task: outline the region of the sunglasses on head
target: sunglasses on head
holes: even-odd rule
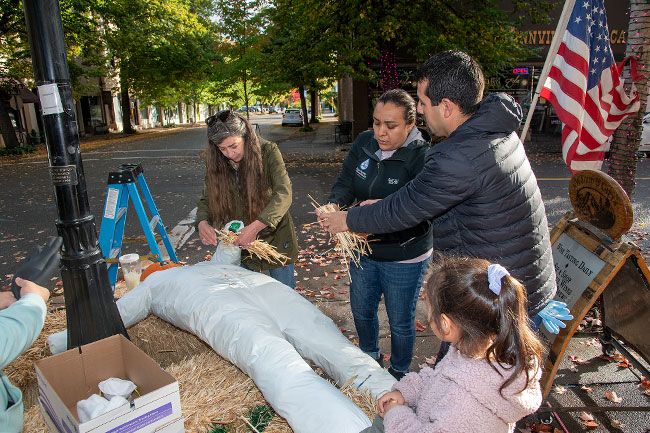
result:
[[[212,126],[217,120],[222,122],[222,123],[226,121],[231,114],[231,110],[223,110],[211,116],[210,116],[206,119],[206,123],[208,126]]]

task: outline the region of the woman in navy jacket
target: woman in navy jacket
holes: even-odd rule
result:
[[[379,328],[377,314],[379,303],[383,294],[391,332],[391,355],[389,372],[399,379],[409,371],[415,337],[415,310],[420,288],[422,274],[428,263],[432,252],[431,222],[425,221],[411,228],[397,232],[369,236],[372,253],[368,256],[362,256],[360,266],[350,263],[351,286],[350,293],[351,307],[359,339],[360,349],[381,362],[378,342]],[[351,147],[340,173],[332,189],[329,201],[342,207],[368,204],[386,197],[404,186],[422,170],[428,145],[415,125],[416,115],[415,100],[401,88],[385,92],[379,99],[373,113],[373,130],[360,134]]]

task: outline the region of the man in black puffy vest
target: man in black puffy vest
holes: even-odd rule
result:
[[[522,117],[521,107],[507,94],[491,94],[483,99],[484,79],[480,66],[467,54],[457,51],[448,51],[434,55],[420,68],[418,83],[418,112],[423,115],[432,134],[445,139],[428,150],[424,168],[416,178],[395,193],[372,205],[352,208],[347,211],[319,215],[322,225],[333,233],[349,230],[357,232],[378,233],[394,232],[414,226],[424,220],[431,219],[433,227],[433,248],[441,253],[483,258],[502,265],[525,285],[528,295],[528,309],[530,317],[548,327],[547,322],[563,327],[563,322],[552,318],[569,317],[550,310],[556,290],[556,283],[546,213],[536,179],[517,133]]]

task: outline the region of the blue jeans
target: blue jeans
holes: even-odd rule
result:
[[[269,274],[271,277],[295,290],[294,263],[290,263],[283,267],[270,269]]]
[[[430,261],[429,259],[416,263],[379,262],[362,256],[360,267],[350,263],[351,284],[350,289],[350,299],[352,312],[359,340],[359,346],[366,353],[376,359],[381,355],[378,344],[379,336],[378,307],[383,293],[391,334],[391,354],[390,363],[393,370],[402,373],[408,372],[412,358],[415,339],[415,312],[423,275]]]

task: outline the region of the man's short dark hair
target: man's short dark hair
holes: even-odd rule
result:
[[[428,81],[425,94],[431,101],[431,105],[438,105],[442,99],[446,98],[457,104],[463,113],[469,115],[474,113],[483,97],[484,85],[484,77],[481,68],[474,59],[464,52],[451,50],[438,53],[427,60],[417,72],[417,82]]]

